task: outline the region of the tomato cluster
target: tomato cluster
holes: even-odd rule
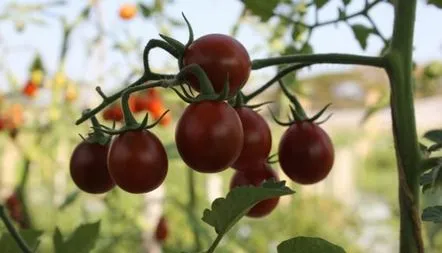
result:
[[[183,49],[180,74],[193,89],[200,93],[197,97],[179,94],[182,99],[190,103],[184,110],[176,125],[175,134],[175,141],[178,152],[184,163],[193,170],[204,173],[217,173],[232,167],[236,171],[231,179],[230,188],[248,185],[260,186],[266,180],[279,180],[278,174],[271,167],[268,160],[272,145],[272,136],[270,128],[265,119],[254,110],[254,106],[248,106],[240,90],[247,81],[251,70],[251,64],[248,53],[239,42],[228,36],[217,34],[212,34],[201,37]],[[168,161],[166,151],[158,138],[148,130],[132,128],[118,133],[109,146],[102,146],[95,151],[85,151],[95,155],[76,156],[76,150],[71,160],[71,174],[79,187],[88,192],[95,193],[104,192],[112,188],[115,184],[124,190],[133,193],[142,193],[151,191],[159,186],[165,179],[168,169]],[[283,87],[284,94],[294,103],[296,110],[291,106],[294,120],[288,123],[278,123],[288,126],[279,143],[278,152],[279,163],[283,172],[293,181],[302,184],[312,184],[321,181],[329,174],[334,162],[333,144],[327,134],[315,121],[326,109],[309,119],[295,98]],[[165,109],[156,89],[151,88],[146,91],[130,97],[127,102],[131,112],[149,111],[156,120],[160,118]],[[248,211],[247,217],[262,217],[272,212],[279,202],[279,197],[259,202]],[[104,119],[116,121],[131,120],[117,103],[106,108],[103,114]],[[168,230],[163,228],[166,221],[161,219],[157,233],[157,240],[161,241]],[[82,143],[77,148],[86,148],[86,144]],[[132,127],[137,123],[124,122]],[[236,100],[228,99],[235,96]],[[86,162],[80,163],[83,158]],[[77,176],[72,170],[77,171]]]

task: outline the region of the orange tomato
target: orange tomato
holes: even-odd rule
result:
[[[30,80],[29,80],[24,87],[22,91],[23,94],[29,97],[35,97],[37,93],[38,89],[38,86]]]
[[[105,109],[103,113],[103,119],[109,121],[114,121],[119,122],[123,121],[123,112],[120,104],[114,104]]]
[[[119,10],[119,16],[124,20],[129,20],[133,18],[137,13],[137,6],[134,4],[128,3],[122,4]]]

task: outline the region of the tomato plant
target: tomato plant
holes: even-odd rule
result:
[[[251,70],[251,62],[247,51],[241,43],[235,39],[229,36],[220,34],[210,34],[199,38],[192,43],[184,52],[183,61],[184,66],[192,64],[198,64],[204,70],[211,82],[216,92],[221,92],[227,80],[228,80],[230,94],[233,94],[241,88],[247,81]],[[200,90],[199,84],[195,77],[191,76],[189,78],[191,86],[198,91]]]
[[[233,164],[240,154],[243,144],[243,132],[241,122],[236,112],[231,106],[224,102],[210,101],[201,101],[203,102],[194,103],[188,106],[183,113],[176,126],[175,140],[179,154],[185,163],[191,168],[199,172],[210,173],[219,172],[226,169]]]
[[[167,174],[168,168],[168,161],[166,152],[162,144],[158,138],[148,130],[140,130],[136,131],[129,131],[117,136],[113,138],[108,152],[107,161],[110,175],[118,186],[125,191],[132,193],[145,193],[156,189],[164,180]]]

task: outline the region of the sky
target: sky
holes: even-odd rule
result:
[[[27,68],[34,51],[42,52],[43,57],[49,71],[55,71],[58,65],[57,61],[60,45],[60,25],[55,22],[51,22],[45,26],[39,26],[33,25],[26,28],[23,33],[16,33],[13,22],[0,22],[0,53],[2,57],[0,61],[0,80],[3,84],[5,80],[1,71],[6,67],[10,69],[18,76],[20,81],[24,81]],[[179,19],[183,11],[192,24],[196,37],[211,33],[228,33],[240,14],[242,4],[237,0],[175,0],[173,4],[167,6],[166,13]],[[84,47],[84,40],[92,38],[96,31],[94,24],[86,24],[79,27],[74,33],[71,42],[72,47],[68,55],[67,71],[69,76],[87,80],[98,74],[107,75],[111,66],[117,64],[117,70],[126,68],[120,54],[110,52],[104,59],[92,54],[92,60],[87,58],[88,54]],[[424,63],[434,60],[442,60],[442,33],[438,31],[437,24],[442,24],[442,11],[419,0],[417,11],[414,42],[415,46],[414,58],[417,63]],[[366,55],[376,55],[382,47],[381,40],[372,35],[369,39],[367,48],[364,52],[354,38],[352,32],[348,26],[344,24],[323,27],[314,32],[311,39],[311,43],[316,53],[352,53]],[[130,0],[102,0],[101,13],[104,29],[109,33],[124,40],[126,32],[135,34],[146,42],[152,38],[158,38],[159,28],[151,22],[138,18],[129,22],[121,21],[118,17],[118,9],[123,3],[136,1]],[[389,4],[381,4],[370,12],[381,31],[387,38],[392,34],[393,10]],[[264,31],[245,24],[239,31],[237,38],[248,49],[265,44]],[[327,20],[334,19],[337,15],[337,7],[342,5],[342,0],[331,0],[319,13],[320,20]],[[303,71],[300,75],[308,75],[332,71],[338,71],[348,68],[348,66],[326,64]],[[70,0],[66,13],[70,20],[80,11],[87,1],[83,0]],[[184,27],[173,31],[171,36],[184,42],[187,38],[187,31]],[[348,9],[348,14],[360,10],[365,0],[353,0]],[[162,62],[168,58],[158,52],[154,52],[153,59]],[[0,17],[4,10],[5,5],[15,0],[0,0]],[[265,57],[265,52],[251,52],[251,59]],[[368,23],[363,19],[352,19],[351,23]],[[43,2],[35,0],[15,1],[29,3]],[[108,41],[104,50],[112,45]],[[311,20],[314,15],[308,15],[307,19]],[[151,0],[143,1],[149,5]],[[275,70],[266,70],[270,73]]]

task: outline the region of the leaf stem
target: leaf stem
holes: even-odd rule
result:
[[[32,251],[29,247],[25,241],[18,232],[13,225],[11,221],[6,214],[4,209],[5,209],[3,205],[0,205],[0,219],[2,220],[6,227],[9,232],[14,239],[21,250],[25,253],[32,253]]]
[[[217,247],[221,240],[224,234],[218,234],[216,238],[210,247],[207,251],[206,253],[213,253],[216,247]]]

